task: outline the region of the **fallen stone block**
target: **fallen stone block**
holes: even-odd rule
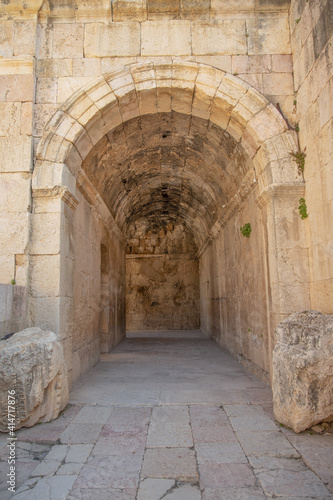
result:
[[[0,430],[5,433],[12,429],[13,424],[16,430],[22,427],[30,427],[39,422],[46,422],[56,418],[68,403],[69,393],[66,367],[62,345],[58,340],[57,335],[50,331],[43,331],[39,328],[29,328],[16,333],[6,340],[0,340]]]
[[[320,422],[333,420],[333,315],[324,315],[317,311],[310,310],[293,314],[278,325],[275,332],[276,338],[276,343],[273,353],[273,378],[272,387],[273,391],[274,413],[276,420],[298,433]]]

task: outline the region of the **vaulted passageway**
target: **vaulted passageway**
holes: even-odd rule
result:
[[[65,347],[70,379],[75,380],[95,364],[102,352],[108,352],[124,338],[127,299],[127,325],[132,329],[191,329],[199,327],[220,344],[226,347],[248,367],[267,380],[271,369],[272,332],[277,322],[304,302],[298,255],[294,251],[295,243],[302,245],[296,217],[297,201],[304,188],[289,151],[296,148],[295,138],[276,108],[255,90],[234,76],[205,65],[167,59],[157,63],[135,64],[105,75],[76,93],[55,113],[39,145],[33,185],[34,207],[33,232],[53,230],[56,222],[58,240],[53,236],[53,249],[46,249],[37,243],[31,251],[31,281],[38,293],[31,299],[30,310],[34,323],[58,331]],[[45,292],[40,285],[49,266],[59,268],[58,282]],[[251,238],[243,238],[239,228],[248,222],[252,226]],[[45,305],[50,312],[46,318]]]
[[[254,170],[252,163],[239,143],[226,131],[204,119],[183,113],[172,112],[144,115],[124,122],[104,136],[94,147],[82,163],[82,167],[89,180],[101,196],[118,226],[126,237],[127,269],[127,330],[200,328],[199,277],[198,253],[227,204],[235,194],[249,169]]]

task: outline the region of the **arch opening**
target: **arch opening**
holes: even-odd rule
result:
[[[109,276],[112,285],[108,300],[116,325],[109,334],[109,349],[125,335],[125,259],[128,263],[128,284],[137,291],[127,304],[135,304],[145,296],[142,315],[128,319],[132,325],[143,325],[151,311],[158,311],[155,317],[167,316],[166,309],[171,308],[170,322],[165,323],[168,329],[185,301],[186,318],[199,322],[193,311],[200,309],[200,327],[265,377],[270,370],[273,326],[286,311],[281,301],[281,284],[285,260],[288,249],[280,259],[276,254],[276,214],[290,209],[290,193],[297,197],[303,186],[289,152],[295,148],[295,139],[277,110],[256,91],[234,76],[201,64],[165,61],[166,63],[134,65],[103,77],[78,92],[57,111],[39,145],[34,188],[35,198],[45,188],[61,194],[61,199],[73,212],[62,214],[73,222],[74,246],[81,249],[91,262],[90,274],[85,276],[74,255],[71,271],[72,284],[67,293],[75,310],[82,308],[82,293],[79,297],[70,288],[88,281],[86,301],[92,297],[103,277],[100,268],[95,269],[95,261],[101,262],[101,247],[103,235],[107,234],[110,267]],[[99,341],[94,338],[100,315],[85,313],[85,335],[73,333],[72,356],[80,366],[73,368],[73,379],[88,368],[80,363],[88,349],[95,354]],[[250,221],[254,232],[248,240],[243,239],[239,228]],[[173,279],[159,282],[157,278],[168,273]],[[162,288],[169,289],[169,284],[174,293],[160,294]],[[277,192],[284,201],[278,205],[275,200]],[[144,268],[142,280],[132,282]],[[194,278],[185,284],[179,276]],[[155,328],[163,328],[162,323],[154,322]],[[60,184],[66,191],[54,191]],[[67,235],[59,234],[60,243]],[[171,302],[163,302],[167,294]],[[189,328],[185,320],[181,327]]]

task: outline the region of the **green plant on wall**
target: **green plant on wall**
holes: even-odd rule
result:
[[[243,236],[249,238],[252,230],[251,224],[249,223],[247,223],[243,225],[245,226],[240,227],[240,230]]]
[[[302,220],[308,217],[307,208],[307,204],[306,206],[305,200],[304,198],[300,198],[299,201],[299,205],[298,210],[299,208],[299,213],[301,217]]]
[[[16,283],[15,279],[12,279],[11,282],[12,285],[15,285]]]
[[[299,173],[303,175],[304,174],[305,162],[306,155],[305,151],[302,151],[301,150],[294,152],[290,152],[290,154],[293,158],[297,165]]]

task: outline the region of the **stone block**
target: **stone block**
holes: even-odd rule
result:
[[[292,55],[273,55],[271,56],[272,62],[272,71],[275,72],[287,73],[286,72],[292,73],[293,71],[293,66]]]
[[[151,18],[159,16],[164,18],[171,17],[178,17],[179,14],[180,0],[169,0],[166,2],[162,2],[159,0],[148,0],[148,14],[149,18]]]
[[[246,74],[239,74],[238,77],[242,80],[250,85],[258,91],[258,92],[263,93],[263,75],[261,74],[255,74],[249,73],[251,74],[244,73]]]
[[[200,483],[202,488],[205,489],[210,487],[215,489],[222,488],[246,488],[255,486],[256,482],[256,479],[252,470],[247,464],[241,464],[237,463],[233,464],[206,463],[199,465],[200,477]]]
[[[2,341],[0,345],[0,367],[1,391],[0,395],[2,408],[7,407],[8,401],[8,391],[15,391],[16,410],[15,421],[15,428],[30,427],[41,421],[49,421],[57,417],[67,404],[69,395],[68,393],[67,372],[62,348],[55,334],[49,331],[43,331],[39,328],[30,328],[16,333],[6,341]],[[2,413],[0,423],[1,431],[8,432],[8,426],[7,413]]]
[[[0,80],[0,101],[14,102],[17,101],[33,101],[34,85],[34,79],[33,75],[3,75]]]
[[[32,134],[32,129],[33,125],[32,121],[33,117],[33,103],[31,102],[23,102],[21,106],[21,127],[20,131],[22,136],[27,135],[31,136]]]
[[[100,70],[101,62],[99,58],[85,58],[81,59],[77,58],[73,60],[73,77],[91,77],[100,75]]]
[[[325,279],[324,281],[314,281],[310,283],[310,290],[312,299],[312,303],[319,309],[325,313],[329,313],[332,309],[333,305],[333,284],[332,280]]]
[[[21,103],[14,103],[0,102],[0,136],[14,136],[20,134],[21,118]]]
[[[57,109],[57,104],[34,104],[34,134],[36,137],[40,137],[44,134],[45,128]]]
[[[184,448],[159,448],[155,449],[147,449],[144,458],[141,474],[142,478],[173,478],[182,481],[192,481],[194,482],[198,480],[198,475],[194,451],[192,449]]]
[[[117,22],[130,20],[135,21],[143,21],[147,19],[147,13],[146,0],[113,0],[112,4],[112,8],[113,20]]]
[[[271,73],[269,74],[263,74],[263,93],[266,95],[293,95],[293,77],[292,73]]]
[[[191,54],[191,30],[189,21],[181,21],[165,20],[163,21],[149,21],[142,23],[141,34],[141,54],[144,56],[189,55]]]
[[[251,55],[274,54],[290,54],[291,52],[289,33],[289,23],[288,14],[281,13],[281,15],[277,16],[262,17],[258,16],[247,20],[248,38],[248,54]],[[240,51],[234,51],[235,53]]]
[[[92,5],[91,0],[81,0],[78,2],[76,2],[76,7],[75,14],[76,22],[90,22],[93,20],[100,20],[105,21],[105,19],[111,19],[111,0],[95,0]]]
[[[36,91],[36,103],[40,104],[51,103],[57,103],[57,78],[39,78],[37,82]]]
[[[136,62],[136,57],[105,57],[100,60],[101,68],[100,74],[104,74],[114,70],[118,69],[126,65],[131,64]]]
[[[53,38],[53,58],[78,58],[83,57],[83,49],[84,29],[84,25],[79,23],[69,23],[67,24],[55,24],[53,30],[54,31]]]
[[[144,500],[156,498],[162,498],[169,490],[175,486],[175,481],[171,479],[160,479],[146,478],[140,483],[138,493],[138,500]]]
[[[30,196],[31,184],[30,175],[23,173],[9,173],[7,174],[2,174],[0,177],[1,188],[0,193],[0,209],[1,213],[14,213],[30,211],[31,203],[31,194]]]
[[[122,22],[108,25],[107,26],[99,23],[91,24],[87,24],[85,29],[84,52],[86,57],[130,56],[136,56],[140,54],[140,24],[137,22]]]
[[[210,0],[180,0],[180,13],[182,19],[204,19],[209,18],[210,10]]]
[[[0,57],[9,57],[13,56],[14,36],[14,25],[13,21],[6,21],[0,20]]]
[[[12,75],[29,74],[33,74],[34,63],[33,58],[29,56],[24,57],[14,57],[6,59],[7,58],[0,58],[0,75]]]
[[[333,315],[324,315],[319,312],[310,310],[293,314],[278,325],[275,332],[276,340],[276,345],[273,352],[273,380],[272,384],[274,407],[274,415],[277,421],[291,428],[296,432],[300,432],[324,420],[329,421],[333,420],[333,399],[332,395],[333,379]]]
[[[61,228],[61,218],[58,213],[40,213],[34,214],[31,239],[31,253],[36,255],[44,253],[45,254],[58,254],[60,250],[61,238],[60,240]]]
[[[211,0],[211,10],[215,17],[223,17],[224,13],[227,12],[234,11],[238,12],[240,8],[239,0]],[[241,7],[242,11],[249,11],[254,10],[255,6],[255,0],[242,0]]]
[[[36,48],[36,55],[38,60],[48,59],[52,58],[53,40],[53,33],[54,35],[53,26],[46,24],[38,23],[37,28],[37,35],[36,37],[38,41]]]
[[[19,136],[15,137],[0,137],[0,172],[30,172],[32,168],[32,138],[29,136]]]
[[[14,26],[14,56],[23,55],[28,55],[35,56],[35,46],[36,30],[37,28],[35,20],[23,20],[21,21],[15,21]]]
[[[44,329],[52,328],[59,336],[60,341],[66,338],[72,333],[68,330],[70,327],[72,316],[72,303],[71,299],[64,297],[30,297],[29,304],[29,310],[31,321],[35,324],[39,324]],[[67,367],[69,370],[69,363]]]
[[[29,236],[29,218],[30,214],[27,212],[22,212],[20,213],[2,213],[0,216],[0,253],[3,254],[7,253],[20,254],[24,253],[28,244]]]
[[[271,55],[247,56],[249,55],[233,55],[232,58],[232,73],[236,73],[240,74],[247,73],[269,73],[272,69]]]
[[[194,55],[221,55],[246,54],[247,50],[245,23],[243,20],[225,20],[223,21],[208,22],[194,21],[192,24],[192,50]]]
[[[31,258],[31,293],[33,297],[55,297],[60,296],[60,255],[39,255]]]
[[[71,97],[74,93],[92,80],[94,76],[83,76],[79,77],[62,77],[58,78],[57,86],[57,102],[62,103]]]
[[[15,256],[12,254],[2,254],[4,255],[0,255],[0,283],[4,283],[6,284],[10,283],[13,278],[14,280],[15,274]]]
[[[226,72],[231,73],[232,71],[232,57],[230,56],[196,56],[195,60],[199,63],[208,64],[206,65],[212,66]]]
[[[43,59],[37,61],[36,68],[36,77],[43,77],[48,78],[57,77],[72,76],[73,72],[73,59]]]

